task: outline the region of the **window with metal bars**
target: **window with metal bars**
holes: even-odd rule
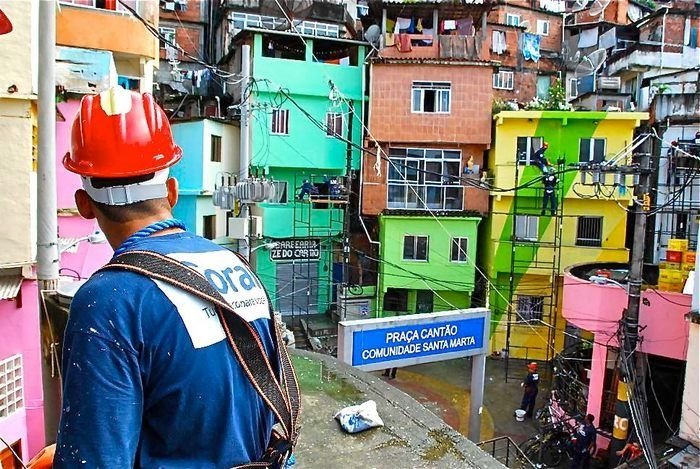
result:
[[[542,320],[544,309],[544,296],[517,295],[517,321],[525,321]]]
[[[602,231],[603,217],[591,217],[583,216],[578,218],[577,225],[577,235],[575,244],[578,246],[595,247],[600,247],[602,244]]]
[[[289,135],[289,110],[283,109],[275,109],[272,111],[271,128],[271,134],[280,135]]]
[[[211,149],[210,147],[211,156],[210,158],[212,162],[221,162],[222,150],[222,137],[215,135],[211,135]]]

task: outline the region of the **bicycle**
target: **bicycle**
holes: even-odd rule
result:
[[[572,460],[574,449],[573,437],[575,430],[575,426],[568,423],[576,418],[572,417],[570,418],[562,418],[554,422],[546,424],[540,433],[527,440],[520,447],[524,454],[531,460],[536,463],[538,467],[558,467],[565,456]]]

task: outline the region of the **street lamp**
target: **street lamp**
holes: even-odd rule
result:
[[[607,277],[594,275],[589,277],[588,280],[592,282],[600,285],[613,284],[618,286],[623,289],[627,291],[628,290],[627,286],[624,285],[614,280]]]
[[[67,244],[61,244],[59,239],[59,247],[58,245],[59,254],[62,254],[68,250],[82,242],[87,241],[91,244],[101,244],[106,242],[107,240],[103,232],[98,230],[91,234],[71,241]]]
[[[267,242],[269,243],[264,243],[257,246],[256,246],[250,250],[250,254],[261,248],[273,249],[279,245],[279,242]]]

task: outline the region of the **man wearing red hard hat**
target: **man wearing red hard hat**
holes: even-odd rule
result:
[[[178,198],[177,181],[168,177],[168,169],[182,158],[182,151],[174,142],[166,115],[149,94],[139,94],[115,87],[97,95],[84,97],[72,127],[71,148],[63,161],[65,168],[81,176],[83,186],[74,196],[81,216],[96,220],[116,253],[111,263],[90,278],[72,300],[63,349],[63,404],[53,468],[95,467],[110,468],[145,467],[229,468],[259,461],[261,467],[283,466],[296,438],[296,382],[277,334],[267,294],[247,263],[233,253],[187,231],[181,221],[172,218],[171,210]],[[274,423],[282,427],[281,436],[271,436]]]
[[[539,375],[537,371],[538,367],[537,362],[531,362],[527,365],[528,373],[521,385],[523,388],[523,396],[520,409],[526,411],[526,417],[533,417],[534,408],[538,391]]]

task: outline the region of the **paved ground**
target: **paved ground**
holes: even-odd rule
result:
[[[301,469],[318,469],[351,467],[399,469],[410,468],[500,468],[504,467],[446,424],[439,418],[406,394],[372,374],[365,373],[338,362],[334,358],[303,351],[293,351],[293,358],[302,389],[303,400],[301,437],[296,451],[297,467]],[[350,436],[343,432],[332,416],[343,407],[360,403],[370,399],[374,399],[386,426]],[[397,383],[407,382],[409,371],[401,370]],[[455,409],[461,407],[463,402],[458,399],[454,404]]]
[[[454,429],[465,435],[468,431],[469,405],[469,389],[471,369],[470,359],[458,359],[403,368],[398,370],[396,379],[387,381],[410,395],[440,417]],[[522,391],[518,380],[511,379],[505,383],[504,363],[502,359],[488,358],[486,364],[486,375],[481,440],[486,440],[496,436],[508,435],[517,443],[524,441],[536,433],[536,426],[530,419],[523,422],[517,422],[514,417],[514,410],[519,407],[522,396]],[[522,366],[524,378],[526,373],[525,362],[521,364],[511,359],[511,366]],[[538,398],[537,408],[544,404],[545,393],[541,392]],[[375,372],[376,377],[386,380],[379,372]],[[542,384],[541,389],[548,388]]]

